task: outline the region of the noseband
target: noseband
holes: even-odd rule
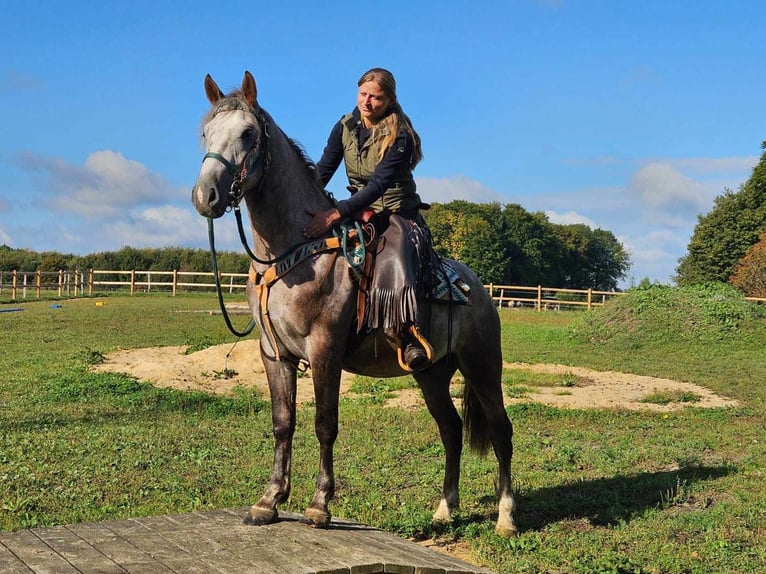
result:
[[[268,170],[269,161],[268,140],[270,136],[267,124],[264,117],[256,115],[249,109],[254,116],[260,133],[248,150],[239,166],[235,166],[221,154],[214,152],[208,152],[203,158],[203,162],[209,158],[215,159],[224,165],[227,171],[233,178],[226,200],[226,209],[237,208],[244,195],[243,185],[251,175],[255,173],[263,165],[263,173],[259,183],[259,188],[262,183]]]

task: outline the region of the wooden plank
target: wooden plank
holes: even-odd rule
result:
[[[236,574],[243,572],[262,574],[490,574],[489,570],[474,566],[365,525],[334,518],[328,529],[313,529],[299,523],[301,516],[283,512],[278,522],[264,526],[247,526],[241,521],[248,509],[224,509],[215,511],[71,525],[0,534],[0,572],[12,574],[181,574]]]
[[[79,571],[90,572],[97,572],[105,574],[125,574],[126,570],[99,552],[84,540],[66,527],[59,526],[50,528],[36,528],[31,531],[42,541]]]
[[[80,574],[76,569],[29,530],[10,534],[0,533],[0,542],[33,572],[37,574]]]
[[[0,572],[7,574],[31,574],[32,572],[12,551],[1,542],[0,543]]]

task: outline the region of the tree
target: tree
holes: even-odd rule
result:
[[[557,286],[554,262],[560,258],[561,247],[554,230],[555,225],[551,223],[543,212],[530,213],[517,204],[507,204],[503,211],[503,222],[505,249],[508,259],[503,281],[513,284]]]
[[[460,261],[471,267],[483,283],[501,282],[506,262],[506,257],[503,245],[502,236],[498,227],[501,221],[499,204],[472,204],[462,201],[454,201],[447,204],[433,204],[431,209],[426,214],[428,225],[432,235],[436,252],[443,256]]]
[[[746,296],[753,297],[766,297],[766,231],[760,235],[759,242],[752,246],[741,260],[737,264],[734,270],[731,280],[732,285],[744,292]]]
[[[735,193],[730,190],[725,190],[724,194],[716,198],[713,209],[705,215],[700,215],[685,255],[679,260],[675,280],[681,286],[712,281],[727,282],[731,279],[736,265],[750,248],[758,242],[759,234],[766,230],[766,152],[763,152],[748,181],[741,186],[739,191]],[[761,147],[766,151],[766,140]]]
[[[616,290],[619,279],[625,277],[631,265],[629,256],[622,245],[610,231],[599,229],[594,230],[584,224],[556,225],[555,232],[560,242],[560,258],[555,267],[557,273],[551,286],[576,289]]]

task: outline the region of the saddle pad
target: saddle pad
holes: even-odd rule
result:
[[[434,276],[436,283],[432,291],[432,300],[444,302],[450,302],[454,304],[462,304],[466,305],[470,304],[470,286],[462,279],[458,273],[447,260],[440,261],[441,269],[435,271]]]

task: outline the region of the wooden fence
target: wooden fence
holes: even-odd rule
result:
[[[88,272],[76,271],[40,272],[0,272],[0,296],[9,290],[11,300],[48,297],[91,296],[95,293],[114,291],[127,291],[131,295],[143,292],[170,292],[175,296],[179,291],[209,291],[215,288],[215,275],[211,272],[153,271],[88,270]],[[244,291],[248,273],[220,273],[219,277],[223,288],[230,293]]]
[[[170,292],[175,295],[179,292],[205,292],[215,289],[213,272],[92,270],[84,271],[61,271],[56,272],[0,272],[0,301],[7,292],[11,302],[30,298],[34,299],[88,296],[103,292],[122,291],[131,293]],[[540,286],[520,286],[489,284],[484,286],[500,308],[530,307],[539,310],[577,307],[590,309],[602,305],[611,297],[620,296],[624,292],[555,288]],[[248,279],[248,273],[219,273],[221,286],[229,293],[243,293]],[[766,298],[746,297],[749,301],[766,303]]]

